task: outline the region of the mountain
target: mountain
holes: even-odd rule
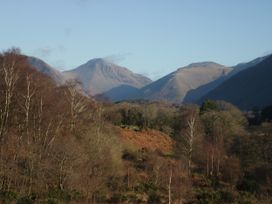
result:
[[[247,69],[261,62],[265,59],[267,58],[267,56],[263,56],[250,61],[245,63],[240,63],[235,66],[231,67],[232,69],[227,75],[219,78],[219,79],[212,81],[197,88],[189,91],[186,95],[184,99],[184,103],[197,103],[198,100],[206,94],[214,89],[221,84],[226,80],[237,74],[242,71]]]
[[[114,88],[108,91],[103,93],[103,96],[110,100],[114,102],[125,100],[131,100],[139,98],[139,97],[141,94],[141,90],[132,86],[126,85],[121,85],[119,86]]]
[[[48,76],[55,81],[57,85],[61,85],[65,83],[65,80],[61,72],[60,72],[42,60],[37,58],[28,56],[27,59],[29,64],[38,71]]]
[[[157,101],[158,100],[163,100],[173,102],[183,102],[189,92],[190,91],[198,88],[204,85],[214,81],[219,80],[227,75],[232,69],[226,67],[222,65],[212,62],[202,62],[198,63],[194,63],[189,65],[185,67],[180,68],[174,72],[173,72],[166,76],[152,83],[141,89],[141,99],[153,100]],[[195,100],[206,94],[208,92],[215,87],[210,86],[191,97]],[[189,102],[188,97],[187,98],[187,102]]]
[[[127,92],[127,86],[136,88],[140,88],[152,82],[150,79],[139,74],[136,74],[127,69],[127,68],[116,65],[106,60],[100,58],[96,58],[91,60],[84,64],[70,71],[63,72],[64,77],[69,80],[71,79],[79,81],[82,85],[83,89],[85,90],[87,94],[92,95],[102,94],[111,90],[110,97],[116,98],[114,94],[119,95],[123,92],[121,91]],[[121,88],[124,87],[124,89]]]
[[[232,73],[231,71],[228,77],[229,77],[229,78],[234,75],[240,72],[241,71],[245,70],[249,68],[258,64],[264,60],[268,57],[270,56],[269,55],[265,56],[259,57],[255,59],[245,63],[240,63],[235,66],[231,67],[233,68]]]
[[[203,97],[199,102],[202,102],[207,99],[224,100],[232,103],[242,109],[250,109],[256,106],[260,107],[264,107],[272,104],[272,96],[271,92],[272,84],[272,54],[263,60],[256,64],[242,71],[228,79],[216,88]]]
[[[215,80],[203,85],[202,85],[199,87],[198,88],[189,90],[184,98],[183,102],[186,103],[197,103],[198,100],[202,97],[209,92],[214,89],[222,83],[227,79],[229,74],[225,74],[227,75],[224,75]]]

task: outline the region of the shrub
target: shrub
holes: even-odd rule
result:
[[[215,191],[204,191],[200,192],[196,197],[197,197],[197,203],[200,204],[210,204],[219,203],[220,199],[220,193],[219,193]]]
[[[161,199],[158,193],[151,193],[149,196],[147,203],[154,204],[161,203]]]
[[[48,193],[48,197],[52,199],[60,200],[66,202],[72,201],[71,200],[71,194],[70,196],[69,192],[62,190],[58,188],[51,188]]]
[[[154,183],[150,181],[145,181],[147,182],[142,182],[137,186],[135,187],[135,191],[139,193],[143,193],[144,192],[150,194],[150,195],[158,190],[158,188]]]
[[[78,191],[74,190],[71,192],[71,200],[76,201],[78,202],[83,201],[84,197],[82,193]]]
[[[256,193],[259,189],[259,186],[257,182],[256,181],[244,178],[244,179],[241,180],[237,185],[238,186],[236,186],[239,191],[244,191],[252,193]]]
[[[236,203],[241,204],[252,204],[259,203],[255,200],[257,199],[251,194],[247,192],[244,192],[240,193],[238,200],[238,202]]]
[[[19,204],[34,204],[34,200],[31,199],[31,198],[24,196],[26,197],[22,197],[18,199],[16,203]]]
[[[124,201],[127,200],[127,197],[119,193],[115,193],[115,195],[114,193],[110,199],[109,198],[109,203],[119,203]]]
[[[137,157],[137,152],[133,152],[129,150],[125,149],[123,152],[122,159],[130,161],[135,161]]]
[[[58,201],[56,199],[50,198],[48,200],[47,198],[46,204],[58,204]]]
[[[232,203],[234,200],[234,194],[233,196],[232,192],[226,191],[220,191],[220,200],[224,202],[225,203]]]
[[[0,191],[0,201],[4,203],[10,203],[15,200],[16,200],[17,196],[17,194],[15,192],[11,191]]]

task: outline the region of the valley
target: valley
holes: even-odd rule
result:
[[[11,49],[0,54],[0,141],[0,203],[178,203],[261,203],[266,204],[271,202],[272,136],[272,104],[270,97],[271,55],[256,64],[230,76],[235,69],[209,62],[192,64],[182,68],[154,82],[144,76],[135,74],[127,69],[99,59],[92,60],[74,70],[61,73],[43,61],[23,55],[16,49]],[[249,92],[242,89],[253,86],[251,90],[259,98],[251,100]],[[118,101],[113,88],[124,98]],[[140,95],[129,100],[125,97],[135,93]],[[112,93],[113,101],[102,94]],[[194,103],[190,99],[196,101],[201,97],[202,102]],[[238,107],[227,101],[233,101]],[[260,107],[251,109],[253,105]],[[100,94],[102,98],[95,98]],[[240,97],[237,101],[236,94]]]

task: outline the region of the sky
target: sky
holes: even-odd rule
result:
[[[0,50],[3,51],[11,47],[19,47],[24,54],[41,58],[61,71],[75,68],[93,58],[106,58],[137,73],[143,74],[154,80],[179,68],[194,62],[213,61],[228,66],[232,66],[238,63],[248,61],[260,56],[272,53],[272,0],[267,0],[0,0]]]

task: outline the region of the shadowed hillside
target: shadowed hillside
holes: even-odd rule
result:
[[[63,85],[65,82],[65,80],[61,72],[60,72],[51,66],[49,65],[45,62],[37,58],[33,57],[27,57],[28,63],[34,68],[38,71],[48,76],[52,79],[59,85]]]
[[[259,63],[245,70],[240,72],[236,75],[227,80],[205,96],[204,96],[200,102],[204,101],[205,99],[209,99],[224,100],[232,103],[243,109],[250,109],[256,106],[260,107],[264,107],[272,103],[272,97],[271,93],[272,81],[271,79],[272,75],[272,56],[270,56],[265,59]]]

